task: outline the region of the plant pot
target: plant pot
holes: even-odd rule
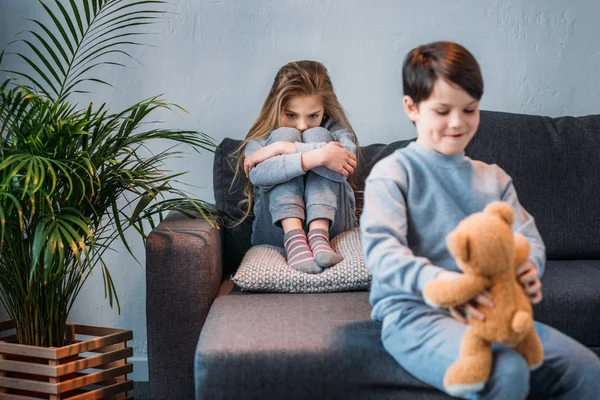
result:
[[[10,321],[0,322],[0,399],[40,399],[57,400],[61,399],[80,400],[105,399],[133,399],[127,396],[127,391],[133,390],[133,381],[127,379],[127,374],[133,372],[133,365],[127,362],[127,358],[133,356],[133,349],[126,342],[133,339],[132,331],[67,323],[67,345],[59,348],[48,348],[17,344],[14,332],[14,323]]]

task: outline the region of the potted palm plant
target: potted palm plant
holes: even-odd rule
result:
[[[119,373],[131,371],[121,359],[132,354],[124,343],[131,338],[131,332],[66,324],[67,316],[91,271],[101,270],[108,303],[120,308],[109,266],[102,260],[105,252],[117,240],[122,240],[131,254],[124,232],[133,228],[143,240],[148,228],[167,211],[177,209],[189,215],[209,218],[209,204],[192,198],[175,184],[182,174],[165,171],[165,161],[181,153],[172,147],[150,155],[146,144],[157,139],[190,146],[194,151],[214,151],[214,144],[209,136],[195,131],[168,129],[150,123],[149,117],[159,109],[181,109],[156,97],[148,98],[119,111],[109,110],[106,104],[80,106],[71,102],[75,93],[89,92],[94,85],[111,85],[94,75],[99,69],[124,66],[120,59],[128,57],[127,48],[141,44],[138,40],[144,29],[162,16],[165,2],[158,0],[38,0],[48,20],[30,20],[31,27],[18,41],[24,50],[14,53],[28,68],[4,71],[17,79],[6,79],[0,86],[0,299],[12,321],[0,325],[0,330],[13,328],[14,335],[4,337],[0,345],[0,393],[26,389],[31,393],[50,393],[60,396],[94,382],[108,382]],[[65,384],[66,373],[97,367],[96,378],[77,376],[78,384]],[[69,341],[79,334],[101,337],[92,345],[79,343],[77,349]],[[47,376],[46,382],[22,383],[17,376],[19,372]],[[78,354],[95,349],[98,355],[82,360]],[[28,364],[14,354],[33,356],[34,364]],[[74,357],[76,364],[65,367],[64,362]],[[113,387],[102,393],[117,393]],[[15,371],[12,377],[1,371]]]

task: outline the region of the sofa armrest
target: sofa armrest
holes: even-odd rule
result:
[[[150,395],[152,399],[183,399],[194,398],[193,360],[198,337],[222,280],[222,255],[220,231],[201,218],[191,219],[178,212],[172,212],[149,234],[146,244],[146,307]]]

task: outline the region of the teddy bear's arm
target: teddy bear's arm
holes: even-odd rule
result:
[[[427,303],[434,306],[449,307],[466,303],[482,292],[491,285],[490,281],[484,277],[467,274],[463,274],[458,280],[448,281],[436,279],[429,281],[424,289],[423,294]]]
[[[522,264],[528,259],[530,254],[531,246],[529,242],[526,237],[521,234],[517,233],[514,234],[515,252],[515,268],[517,268]]]

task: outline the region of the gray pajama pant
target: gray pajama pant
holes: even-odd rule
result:
[[[287,182],[278,185],[267,191],[254,186],[254,209],[255,219],[253,223],[252,245],[268,244],[283,247],[283,240],[284,234],[280,221],[286,218],[298,218],[302,220],[306,231],[308,226],[313,220],[322,218],[330,220],[330,239],[359,225],[355,213],[356,208],[354,194],[350,185],[347,181],[339,182],[326,178],[318,174],[319,170],[326,168],[320,167],[312,171],[307,171],[305,175],[294,178]],[[302,135],[297,131],[293,130],[275,131],[270,141],[301,142],[307,143],[328,142],[332,141],[329,131],[323,128],[312,128],[305,131]]]

